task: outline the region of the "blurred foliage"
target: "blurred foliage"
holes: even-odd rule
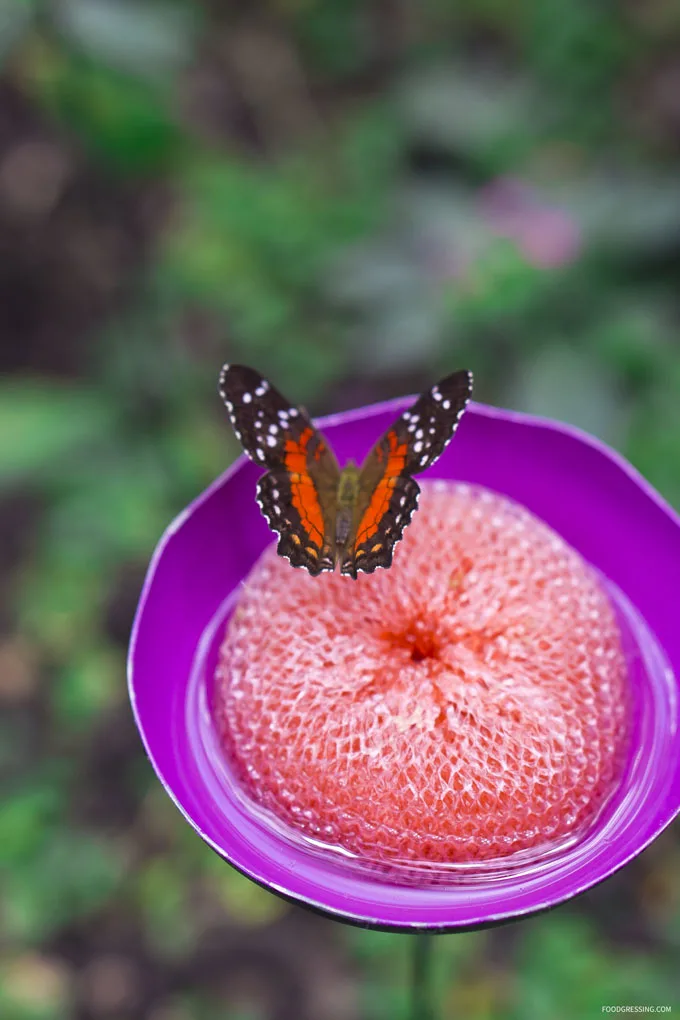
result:
[[[0,818],[0,1014],[4,1020],[210,1020],[214,1019],[397,1020],[408,1008],[408,941],[401,936],[346,931],[289,907],[227,868],[191,833],[149,772],[126,706],[123,657],[144,567],[163,528],[238,452],[215,395],[218,369],[227,358],[255,364],[315,414],[411,391],[463,363],[476,371],[478,399],[571,420],[621,449],[670,501],[680,508],[680,14],[674,0],[606,4],[583,0],[425,0],[418,4],[348,0],[270,0],[243,6],[183,0],[17,0],[0,5],[0,325],[5,379],[0,385],[0,701],[0,762],[7,775]],[[679,1004],[680,847],[670,832],[624,873],[570,907],[500,930],[438,939],[435,980],[446,1017],[509,1020],[595,1016],[603,1005]]]

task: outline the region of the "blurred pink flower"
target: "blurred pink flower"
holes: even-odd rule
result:
[[[571,263],[577,258],[582,246],[581,233],[577,224],[565,211],[545,203],[529,185],[515,178],[500,177],[482,189],[478,201],[480,213],[493,232],[500,236],[513,240],[530,263],[538,268],[552,268]]]

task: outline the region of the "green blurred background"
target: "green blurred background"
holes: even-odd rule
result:
[[[478,399],[572,420],[622,450],[671,502],[680,507],[680,6],[676,0],[279,0],[246,3],[149,0],[5,0],[0,6],[0,632],[0,761],[4,778],[0,819],[0,1018],[14,1020],[401,1020],[407,1007],[409,938],[347,929],[287,905],[243,879],[205,848],[162,793],[141,750],[126,700],[124,658],[134,608],[150,553],[163,528],[238,452],[215,388],[223,360],[252,363],[316,414],[416,390],[458,366],[475,369]],[[680,1004],[680,840],[677,826],[605,885],[547,915],[493,931],[438,938],[436,981],[446,1020],[570,1020],[601,1015],[601,1005]]]

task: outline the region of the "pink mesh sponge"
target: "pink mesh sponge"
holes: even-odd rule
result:
[[[221,737],[232,766],[251,798],[302,834],[377,862],[463,863],[503,856],[573,836],[592,820],[614,786],[622,768],[628,730],[626,666],[614,612],[592,569],[552,530],[508,498],[465,484],[424,482],[420,505],[390,568],[353,580],[333,573],[314,578],[277,557],[273,545],[261,556],[245,585],[220,652],[216,710]]]

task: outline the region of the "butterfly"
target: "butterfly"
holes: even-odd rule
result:
[[[341,471],[326,438],[315,427],[304,410],[291,404],[255,369],[239,365],[225,365],[220,373],[219,390],[237,437],[250,458],[266,471],[257,482],[257,501],[271,528],[280,536],[276,551],[295,567],[304,567],[314,576],[340,565],[341,573],[356,579],[359,570],[370,574],[378,567],[390,567],[394,550],[417,507],[420,488],[412,477],[435,463],[455,432],[472,392],[472,374],[464,369],[451,374],[425,392],[402,414],[377,442],[360,468],[351,460]]]

